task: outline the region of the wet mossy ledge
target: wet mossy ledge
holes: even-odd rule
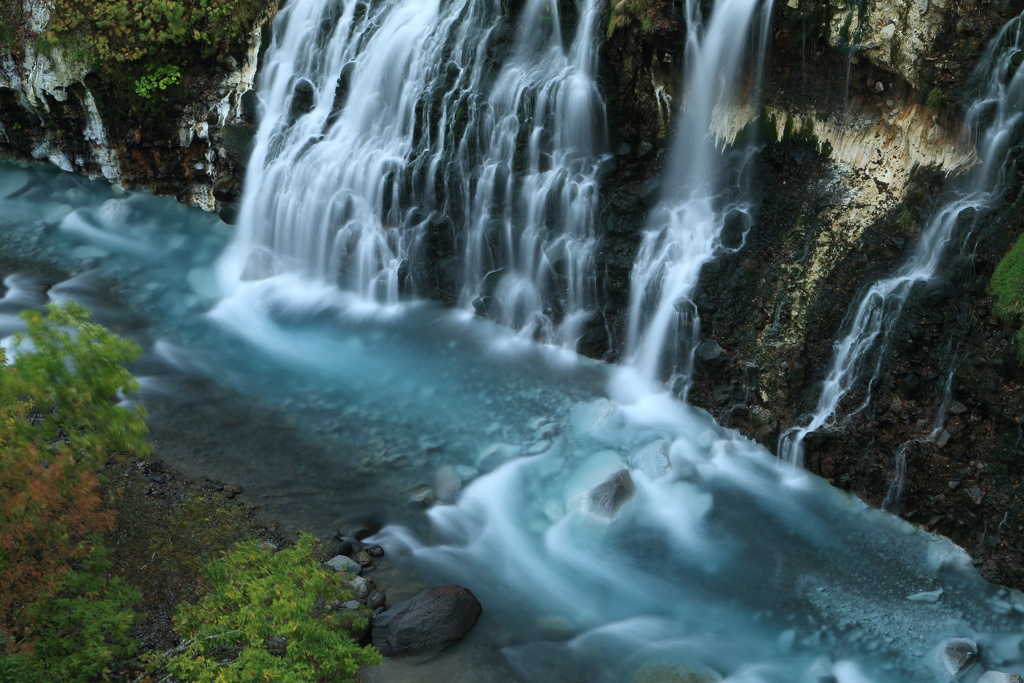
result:
[[[277,0],[29,0],[3,4],[0,37],[0,154],[51,161],[64,170],[84,173],[126,187],[143,187],[208,210],[230,208],[240,194],[242,172],[254,132],[255,101],[252,89],[260,54],[277,8]]]

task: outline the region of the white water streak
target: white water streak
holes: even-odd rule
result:
[[[719,0],[706,27],[702,23],[698,1],[687,0],[688,36],[686,46],[686,100],[661,201],[651,214],[631,278],[631,293],[627,347],[628,358],[643,376],[655,381],[668,375],[684,378],[683,396],[689,384],[693,354],[700,333],[699,318],[691,298],[702,267],[726,249],[720,236],[728,220],[738,220],[749,227],[750,207],[741,179],[744,163],[731,164],[710,138],[709,129],[715,107],[731,105],[742,92],[745,81],[740,69],[746,55],[743,48],[756,18],[760,0]],[[762,68],[766,46],[761,44],[755,66]],[[752,74],[747,89],[755,91],[761,75]],[[771,8],[763,8],[762,21],[766,21]],[[766,40],[768,33],[762,30],[760,38]]]

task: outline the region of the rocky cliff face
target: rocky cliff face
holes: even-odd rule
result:
[[[907,258],[947,181],[978,161],[969,143],[962,140],[960,115],[980,51],[995,32],[1021,9],[1020,2],[823,2],[792,0],[775,8],[772,49],[761,111],[720,111],[715,134],[726,145],[757,117],[765,144],[755,164],[761,205],[742,248],[706,266],[696,296],[704,337],[690,399],[774,451],[786,429],[807,423],[847,313],[867,284],[893,273]],[[812,434],[805,443],[805,466],[877,507],[884,504],[905,517],[948,536],[969,550],[989,579],[1024,586],[1024,566],[1017,551],[1024,540],[1024,512],[1017,503],[1024,486],[1023,372],[1010,331],[992,317],[986,287],[994,267],[1021,233],[1022,203],[1012,189],[1004,207],[979,224],[964,254],[951,257],[936,282],[915,289],[884,352],[867,408],[858,411],[870,389],[863,380],[840,407],[838,426]],[[622,316],[636,236],[657,193],[666,124],[657,103],[678,75],[657,81],[657,53],[666,39],[634,28],[613,36],[606,50],[614,89],[612,121],[626,122],[614,131],[620,161],[603,212],[611,358],[621,351]],[[638,137],[656,142],[646,157],[637,153]],[[604,352],[599,344],[587,349],[595,355]]]
[[[103,82],[58,46],[46,51],[38,49],[32,42],[48,24],[51,5],[44,0],[25,0],[23,39],[17,50],[0,51],[0,153],[49,161],[67,171],[81,172],[126,187],[145,187],[159,194],[173,194],[182,202],[209,210],[229,209],[238,196],[248,143],[251,138],[255,105],[252,91],[263,32],[272,17],[276,5],[272,1],[243,44],[213,63],[200,60],[184,69],[180,83],[172,86],[157,100],[149,103],[132,92],[124,93]]]

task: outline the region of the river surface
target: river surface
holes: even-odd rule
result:
[[[975,681],[988,669],[1024,673],[1024,595],[983,582],[961,550],[833,489],[638,378],[636,371],[599,364],[557,347],[537,345],[480,319],[418,300],[374,306],[291,273],[238,284],[227,295],[219,289],[215,266],[232,233],[216,217],[141,193],[129,193],[45,166],[0,164],[0,262],[6,290],[0,302],[0,336],[17,329],[16,310],[71,298],[90,306],[101,322],[139,342],[145,353],[134,366],[160,457],[189,473],[243,485],[246,498],[288,524],[327,536],[366,523],[385,526],[378,538],[385,546],[392,580],[404,582],[391,601],[424,582],[462,582],[480,597],[485,614],[468,642],[432,662],[391,665],[378,680],[457,681],[595,681],[718,680],[760,682],[908,682],[948,680],[938,650],[946,637],[971,637],[980,644],[982,661],[960,680]],[[428,487],[441,499],[425,511],[419,502]],[[700,673],[706,678],[665,678],[665,671]],[[593,491],[602,485],[614,493],[610,505]]]

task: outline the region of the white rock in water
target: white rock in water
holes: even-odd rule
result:
[[[671,471],[671,463],[669,457],[670,443],[665,440],[660,440],[642,447],[630,455],[629,461],[631,467],[642,472],[650,479],[657,479]]]
[[[921,592],[908,596],[908,600],[917,602],[932,603],[936,603],[940,598],[943,593],[943,589],[938,589],[933,591]]]
[[[1024,683],[1024,678],[1017,674],[1006,673],[993,671],[987,671],[978,679],[977,683]]]

